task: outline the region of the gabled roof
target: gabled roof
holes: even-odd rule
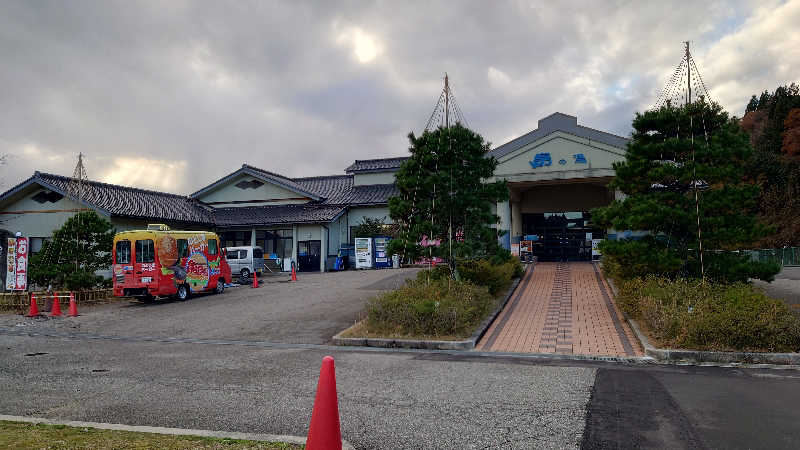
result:
[[[234,172],[220,179],[200,190],[191,194],[189,198],[196,198],[203,194],[208,192],[233,179],[241,174],[246,174],[266,182],[274,184],[317,201],[322,199],[320,196],[307,190],[298,184],[292,179],[276,173],[271,172],[255,167],[243,164],[241,168]]]
[[[84,192],[81,201],[84,206],[98,210],[110,216],[164,220],[202,224],[212,224],[213,220],[210,211],[202,207],[195,201],[185,196],[93,181],[84,181]],[[37,171],[33,176],[14,187],[0,196],[0,202],[21,191],[32,184],[37,184],[45,188],[58,193],[76,202],[80,200],[68,194],[71,178]]]
[[[591,140],[600,142],[623,150],[626,149],[629,139],[620,136],[583,126],[577,124],[577,117],[557,112],[538,121],[538,128],[528,133],[510,141],[490,151],[488,154],[498,159],[517,150],[550,134],[555,132],[560,131]]]
[[[284,224],[330,222],[334,220],[345,211],[345,207],[340,205],[304,204],[306,205],[280,205],[242,208],[232,207],[215,209],[214,213],[217,226],[264,226]]]
[[[395,171],[399,169],[403,162],[404,162],[410,157],[394,157],[392,158],[375,159],[365,160],[357,160],[344,171],[347,173],[367,173],[372,172]]]

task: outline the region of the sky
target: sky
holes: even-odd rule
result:
[[[292,177],[340,174],[355,160],[407,155],[409,132],[421,133],[440,95],[445,72],[469,126],[496,147],[537,127],[537,120],[557,111],[577,116],[580,124],[627,137],[635,113],[649,108],[683,56],[683,41],[690,40],[693,56],[713,100],[740,117],[750,96],[800,79],[800,0],[642,2],[638,1],[313,1],[49,1],[0,1],[0,155],[9,155],[0,169],[0,189],[4,190],[40,171],[71,176],[79,153],[83,153],[89,179],[187,195],[248,164]]]

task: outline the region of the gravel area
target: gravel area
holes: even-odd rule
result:
[[[57,328],[75,332],[84,332],[110,335],[183,337],[256,340],[289,343],[328,343],[335,334],[352,325],[360,319],[367,300],[382,290],[392,289],[417,273],[418,269],[396,269],[299,274],[297,283],[288,283],[288,276],[265,277],[265,281],[258,290],[245,285],[227,289],[222,295],[200,294],[184,302],[167,300],[146,304],[133,300],[126,300],[109,304],[79,308],[80,316],[76,318],[29,318],[14,314],[0,314],[0,327]]]
[[[786,267],[778,274],[773,282],[769,283],[754,279],[753,284],[763,289],[769,296],[783,300],[788,304],[798,310],[800,310],[800,267]]]

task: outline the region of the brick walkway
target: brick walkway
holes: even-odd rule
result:
[[[594,264],[587,262],[566,263],[538,263],[533,270],[528,270],[512,298],[478,344],[475,350],[490,351],[578,354],[616,356],[642,356],[643,352],[638,342],[614,304],[610,289]]]

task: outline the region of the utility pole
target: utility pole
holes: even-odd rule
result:
[[[685,41],[685,54],[687,65],[687,88],[688,94],[687,101],[687,105],[691,103],[691,75],[690,52],[689,48],[690,44],[690,41]]]

